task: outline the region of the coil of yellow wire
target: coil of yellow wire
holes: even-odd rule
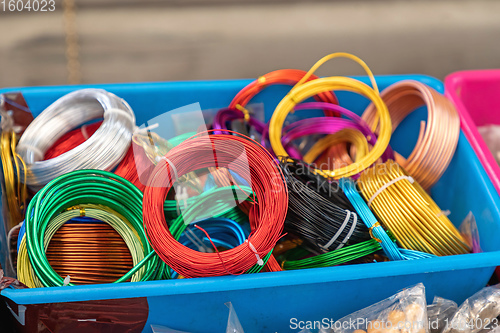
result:
[[[456,228],[422,187],[398,164],[390,159],[386,163],[377,164],[363,172],[360,177],[358,185],[364,197],[368,202],[370,207],[378,217],[383,225],[391,231],[403,248],[441,255],[464,254],[470,252],[469,248]]]
[[[340,169],[317,171],[328,177],[337,178],[345,177],[355,175],[368,167],[378,160],[386,149],[389,143],[392,130],[391,120],[386,105],[380,97],[377,85],[371,71],[365,63],[359,58],[348,53],[334,53],[324,57],[317,62],[308,72],[290,91],[277,106],[270,121],[269,128],[269,135],[272,148],[277,156],[288,156],[288,155],[281,142],[282,131],[284,122],[288,114],[292,112],[295,105],[316,94],[328,91],[348,91],[357,93],[363,95],[373,102],[379,115],[379,123],[373,125],[372,131],[379,125],[379,136],[371,151],[358,161],[350,165],[339,168]],[[362,66],[368,75],[372,84],[373,88],[358,80],[346,77],[329,77],[321,78],[305,82],[322,64],[331,59],[339,57],[344,57],[353,60]]]
[[[8,228],[9,230],[24,219],[23,214],[27,197],[27,188],[24,182],[17,177],[20,175],[20,166],[25,167],[24,163],[20,156],[17,154],[15,149],[17,140],[16,134],[12,129],[2,128],[2,132],[0,138],[0,151],[5,187],[5,194],[8,207]],[[2,123],[5,116],[9,117],[8,115],[2,113]]]

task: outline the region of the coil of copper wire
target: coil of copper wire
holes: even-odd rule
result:
[[[108,224],[97,221],[86,221],[88,222],[65,223],[56,233],[51,240],[46,253],[49,263],[60,276],[64,278],[69,275],[72,283],[79,284],[88,284],[111,283],[127,273],[133,266],[130,251],[121,236]]]
[[[426,122],[422,121],[417,142],[411,154],[406,158],[396,153],[396,162],[404,167],[406,171],[418,181],[423,188],[427,190],[437,182],[448,166],[454,154],[458,141],[460,130],[460,121],[458,113],[452,103],[444,96],[432,88],[422,83],[411,80],[404,80],[389,86],[380,94],[387,106],[392,120],[393,132],[403,120],[407,116],[421,106],[427,106],[428,117]],[[375,107],[371,103],[361,117],[371,126],[375,133],[378,133],[378,120]]]

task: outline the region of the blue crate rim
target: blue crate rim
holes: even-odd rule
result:
[[[25,289],[4,289],[0,294],[19,304],[33,304],[54,303],[55,298],[60,302],[70,302],[156,296],[219,292],[222,283],[227,291],[264,288],[287,287],[295,285],[312,284],[352,280],[373,279],[391,276],[398,276],[449,271],[450,266],[457,270],[464,270],[478,268],[491,268],[492,272],[495,266],[500,265],[500,251],[439,257],[418,260],[419,266],[415,271],[415,261],[398,261],[351,265],[267,273],[253,274],[237,276],[226,276],[173,280],[150,281],[144,282],[131,282],[115,284],[83,285],[79,286]],[[445,257],[446,263],[442,265]],[[322,274],[318,274],[319,269]],[[33,299],[38,299],[34,303]]]
[[[0,94],[4,93],[21,92],[35,90],[42,92],[45,90],[52,91],[52,89],[57,88],[68,92],[79,89],[88,88],[94,88],[109,89],[109,90],[132,87],[139,85],[143,88],[157,88],[164,87],[166,84],[175,87],[183,88],[194,84],[208,86],[215,85],[219,86],[224,85],[232,88],[234,84],[247,85],[256,79],[248,78],[241,78],[239,79],[203,80],[167,81],[136,82],[116,83],[100,83],[92,84],[70,85],[49,85],[26,87],[8,87],[0,88]],[[382,75],[375,75],[375,79],[394,78],[401,80],[416,80],[422,82],[439,82],[439,86],[442,86],[442,82],[438,79],[429,75],[419,74],[396,74],[394,75],[388,74]],[[364,82],[368,83],[370,82],[367,76],[348,76],[354,78],[359,79]],[[437,90],[441,93],[444,93],[444,86]],[[435,84],[430,86],[436,87]]]

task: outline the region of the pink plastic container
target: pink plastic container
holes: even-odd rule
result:
[[[484,167],[490,178],[498,193],[500,193],[500,168],[476,127],[491,124],[500,125],[500,70],[475,70],[473,71],[466,71],[456,72],[446,77],[445,82],[445,95],[454,103],[461,118],[461,127]]]

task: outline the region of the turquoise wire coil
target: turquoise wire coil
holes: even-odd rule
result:
[[[392,240],[377,220],[377,219],[370,209],[367,204],[359,193],[353,180],[349,178],[342,178],[339,182],[342,189],[362,220],[371,232],[373,238],[378,240],[381,244],[382,249],[387,257],[392,261],[401,260],[408,260],[421,259],[435,257],[435,255],[423,252],[398,248],[396,243]]]

